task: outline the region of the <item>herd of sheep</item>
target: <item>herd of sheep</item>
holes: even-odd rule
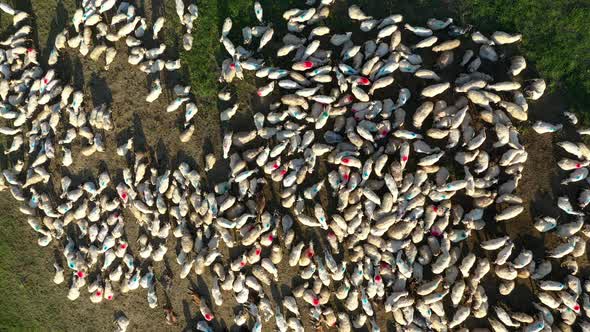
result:
[[[542,79],[523,80],[527,64],[524,56],[505,56],[523,36],[497,31],[490,36],[456,25],[453,19],[429,19],[423,26],[407,24],[399,13],[376,19],[354,4],[347,9],[348,32],[333,31],[326,24],[335,0],[310,0],[283,13],[287,32],[266,21],[262,4],[252,3],[257,26],[234,27],[231,18],[224,19],[220,41],[226,53],[219,76],[223,155],[207,154],[203,159],[205,174],[228,160],[227,179],[205,186],[205,175],[183,162],[163,171],[131,139],[115,149],[128,163],[118,184],[106,170],[95,180],[73,186],[70,177],[52,178],[50,165],[72,166],[72,143],[82,141],[81,155],[87,157],[105,152],[105,132],[113,129],[112,111],[106,106],[88,107],[84,94],[62,80],[53,68],[65,52],[76,51],[108,69],[115,57],[125,53],[129,62],[154,79],[145,101],[151,103],[162,96],[161,75],[181,68],[180,59],[166,59],[166,45],[157,40],[166,20],[159,17],[150,27],[132,3],[116,0],[84,0],[67,28],[57,35],[46,66],[40,63],[31,42],[30,16],[0,2],[0,10],[14,18],[10,37],[0,43],[1,134],[12,142],[5,151],[11,165],[2,171],[1,188],[10,192],[43,246],[56,245],[63,253],[63,263],[55,262],[55,284],[67,283],[69,300],[89,296],[91,303],[114,300],[118,294],[146,288],[149,308],[158,308],[156,265],[173,256],[182,279],[204,274],[212,276],[210,299],[193,291],[193,303],[199,307],[198,331],[213,331],[217,308],[228,302],[236,305],[233,324],[256,331],[322,329],[379,331],[386,323],[401,331],[481,330],[565,331],[590,329],[590,280],[579,274],[578,259],[585,255],[590,228],[585,225],[585,210],[590,200],[587,178],[590,150],[583,142],[560,141],[556,144],[570,155],[557,163],[567,174],[561,185],[578,197],[573,205],[567,195],[557,198],[558,216],[536,216],[533,232],[554,232],[562,241],[540,257],[511,239],[511,235],[486,232],[492,223],[510,223],[528,207],[517,192],[528,156],[518,129],[529,125],[529,101],[539,100],[547,87]],[[189,86],[178,84],[165,112],[185,111],[181,142],[189,142],[195,129],[198,109]],[[253,111],[238,103],[232,84],[236,79],[256,82],[261,108]],[[513,311],[502,299],[526,279],[535,297],[528,312]],[[185,29],[183,49],[191,50],[193,24],[198,21],[198,6],[175,0],[176,12]],[[270,294],[284,268],[297,268],[297,280],[278,298]],[[139,224],[138,250],[130,252],[125,223]],[[531,127],[539,134],[558,132],[564,125],[535,121]],[[232,123],[251,113],[251,130],[237,131]],[[491,304],[484,282],[493,279],[497,287]],[[130,322],[124,315],[115,320],[117,331],[125,331]],[[564,112],[565,126],[577,126],[576,115]],[[166,320],[175,325],[175,312],[167,307]],[[486,240],[478,241],[474,234],[486,234]],[[565,278],[551,278],[558,269]],[[375,318],[382,311],[387,323]],[[579,135],[590,134],[590,130],[579,129]],[[240,254],[226,255],[228,247]],[[124,210],[134,217],[124,219]]]

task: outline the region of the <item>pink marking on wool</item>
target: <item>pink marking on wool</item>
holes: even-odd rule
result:
[[[576,168],[580,168],[581,166],[580,162],[579,164],[578,162],[575,166]]]
[[[434,206],[433,205],[433,210],[434,212],[438,212],[438,207]]]
[[[344,180],[348,181],[350,178],[349,174],[344,174],[343,177]]]
[[[236,67],[234,63],[232,63],[231,65],[230,63],[230,68],[232,69],[236,69],[234,68]]]
[[[442,233],[441,231],[436,228],[435,228],[431,230],[431,235],[436,236],[434,237],[439,237]]]
[[[382,279],[380,275],[376,275],[375,277],[375,281],[379,283],[383,280]]]
[[[213,316],[212,315],[207,313],[207,314],[204,315],[204,317],[207,321],[211,321],[213,318]]]
[[[276,163],[273,165],[273,169],[277,169],[281,166],[277,163]]]
[[[103,294],[99,291],[97,291],[96,294],[97,296],[101,296]]]
[[[288,170],[284,169],[280,171],[280,173],[283,177],[287,172],[287,171]]]
[[[350,159],[346,158],[344,158],[343,157],[342,162],[346,164],[350,162]]]
[[[360,77],[358,81],[360,85],[366,85],[370,84],[370,80],[364,77]]]
[[[107,298],[108,300],[112,300],[113,298],[112,294],[111,296],[110,294]]]
[[[241,266],[239,267],[244,267],[246,264],[247,263],[243,261],[242,262],[241,261],[239,265]]]
[[[78,271],[77,274],[78,277],[80,278],[84,278],[84,273],[82,271]]]
[[[577,303],[574,307],[575,312],[576,311],[579,311],[580,309],[580,307]]]
[[[314,255],[314,254],[313,250],[308,250],[306,255],[307,255],[308,258],[312,258]]]
[[[273,235],[269,235],[268,238],[268,240],[272,242],[274,239]]]
[[[320,302],[319,303],[319,299],[315,298],[314,298],[312,302],[314,303],[311,303],[315,306],[318,306]]]
[[[261,251],[258,247],[255,252],[255,255],[259,256],[261,253]]]
[[[121,246],[121,249],[126,249],[127,248],[127,244],[121,244],[120,248]]]
[[[311,61],[305,61],[303,64],[303,66],[307,69],[313,67],[313,62]]]
[[[408,156],[402,156],[402,161],[408,161]]]

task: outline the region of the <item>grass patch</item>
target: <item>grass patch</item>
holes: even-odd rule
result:
[[[218,89],[218,77],[221,64],[218,60],[218,56],[220,48],[219,39],[220,31],[218,6],[219,0],[209,0],[199,3],[199,16],[195,23],[193,33],[194,40],[192,51],[181,51],[181,60],[192,86],[192,90],[199,99],[215,97]],[[177,36],[182,39],[182,34]]]
[[[460,10],[466,23],[473,23],[477,28],[489,33],[499,29],[509,32],[518,32],[523,34],[523,41],[521,46],[528,61],[536,67],[542,77],[546,79],[551,90],[559,89],[565,92],[569,104],[572,110],[578,113],[583,123],[590,124],[590,57],[590,35],[588,31],[588,22],[590,22],[590,2],[577,0],[498,0],[494,1],[480,0],[460,0]]]
[[[4,212],[0,219],[0,281],[0,330],[18,331],[27,330],[43,330],[64,328],[69,325],[64,320],[67,315],[61,315],[59,311],[61,306],[67,301],[61,293],[56,291],[59,286],[52,285],[51,279],[53,275],[50,271],[52,259],[50,248],[39,248],[32,237],[30,230],[21,223],[26,223],[24,218],[16,216],[17,211],[10,207],[13,203],[4,193],[0,199],[0,206]]]

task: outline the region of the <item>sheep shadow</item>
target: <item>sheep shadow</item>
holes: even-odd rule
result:
[[[96,107],[103,105],[111,106],[113,101],[112,92],[107,83],[106,79],[95,72],[93,72],[89,82],[89,86],[92,97],[93,106]]]
[[[168,148],[165,143],[162,139],[159,139],[156,146],[155,157],[156,165],[159,169],[162,174],[165,170],[172,169],[172,165],[170,163],[169,153]]]
[[[41,54],[41,59],[43,64],[47,64],[51,53],[53,51],[56,37],[61,31],[63,31],[69,21],[68,12],[62,0],[59,0],[56,6],[55,13],[52,20],[47,37],[46,45]],[[59,73],[63,72],[65,67],[58,61],[57,66],[57,70]]]
[[[146,139],[141,118],[138,113],[134,113],[133,116],[133,129],[132,129],[134,149],[136,151],[147,151]]]
[[[71,65],[70,68],[72,69],[71,74],[71,75],[66,77],[70,78],[71,76],[71,81],[73,85],[74,89],[80,90],[83,89],[85,82],[83,66],[79,58],[77,57],[73,57],[75,58],[71,61]]]
[[[14,7],[15,9],[29,13],[35,13],[32,4],[31,0],[19,0],[14,2]],[[34,48],[39,49],[39,37],[38,32],[39,32],[36,15],[33,14],[30,19],[31,20],[31,24],[33,36],[33,44]],[[12,22],[12,18],[10,18],[11,24]],[[9,17],[8,15],[3,17]]]
[[[195,331],[197,326],[197,322],[196,318],[194,318],[191,312],[190,305],[188,301],[186,300],[182,300],[183,313],[185,320],[186,324],[182,330],[183,331]]]

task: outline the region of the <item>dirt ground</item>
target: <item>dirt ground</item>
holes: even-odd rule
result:
[[[35,243],[37,238],[17,209],[17,205],[8,193],[0,193],[0,293],[0,330],[34,329],[39,330],[96,331],[113,330],[112,320],[117,311],[123,311],[131,320],[130,331],[190,330],[195,326],[198,309],[191,303],[186,291],[189,286],[197,287],[206,297],[210,287],[210,275],[195,276],[182,280],[176,277],[172,291],[166,295],[159,283],[157,289],[159,308],[148,309],[146,298],[147,290],[137,290],[127,294],[116,293],[114,301],[92,304],[87,296],[83,295],[74,303],[66,299],[67,285],[53,285],[53,262],[58,255],[56,248],[39,248]],[[117,144],[132,136],[142,149],[151,153],[161,167],[166,167],[186,161],[201,172],[203,153],[213,152],[220,156],[221,144],[221,128],[215,96],[202,96],[197,100],[200,110],[196,117],[197,130],[189,143],[181,144],[178,139],[179,125],[178,113],[167,114],[164,109],[173,96],[169,90],[152,105],[144,101],[150,83],[145,75],[127,63],[125,55],[119,54],[108,71],[71,53],[66,55],[63,67],[59,68],[65,80],[84,90],[88,107],[106,103],[113,110],[114,130],[106,133],[106,152],[96,154],[89,159],[77,154],[70,172],[56,167],[53,174],[55,180],[67,174],[78,183],[95,176],[106,167],[117,184],[127,161],[115,154]],[[563,193],[554,178],[559,173],[555,165],[562,151],[553,151],[552,140],[557,139],[549,135],[540,136],[528,129],[522,139],[529,154],[519,192],[529,209],[517,219],[496,227],[512,236],[517,244],[524,243],[542,257],[544,248],[550,247],[558,240],[551,236],[542,236],[532,228],[532,217],[540,213],[551,214],[556,212],[553,206],[556,198]],[[74,1],[42,0],[16,0],[17,6],[32,8],[36,15],[39,45],[44,51],[61,25],[68,21],[73,12]],[[562,120],[557,115],[566,108],[559,94],[551,94],[538,103],[530,103],[531,118],[547,120]],[[412,8],[408,1],[388,1],[383,7],[368,3],[366,10],[378,16],[398,12],[413,17],[428,17],[431,13],[403,12]],[[288,267],[285,260],[275,288],[264,290],[273,298],[288,292],[291,286],[299,284],[296,269]],[[509,302],[514,309],[530,312],[530,296],[534,291],[527,282],[521,284],[510,298],[489,300]],[[214,326],[215,330],[233,329],[232,312],[236,306],[234,299],[224,295],[224,306],[213,308],[219,325]],[[246,111],[237,116],[249,118],[257,106],[251,94],[252,84],[240,83],[237,92]],[[149,22],[154,11],[163,12],[168,16],[174,13],[171,2],[164,5],[158,0],[146,1],[137,1]],[[168,300],[180,318],[178,327],[166,326],[161,308]],[[134,251],[138,228],[129,212],[125,216],[130,249]],[[180,270],[170,249],[166,262],[177,276]],[[214,183],[228,168],[221,163],[209,180]],[[386,330],[393,330],[393,326],[387,326],[383,311],[378,311],[378,319]],[[164,264],[155,265],[156,275],[163,270]],[[481,239],[491,236],[487,233],[476,235]],[[224,252],[225,258],[233,258],[232,253]],[[488,282],[485,287],[493,288],[498,286]],[[3,165],[9,164],[11,160],[2,160]],[[217,71],[209,79],[216,80]]]

